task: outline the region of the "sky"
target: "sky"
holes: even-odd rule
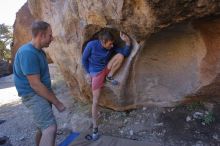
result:
[[[0,0],[0,24],[4,23],[5,24],[11,26],[13,25],[15,20],[16,14],[16,13],[23,5],[27,0]]]

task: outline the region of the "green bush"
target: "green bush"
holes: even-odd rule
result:
[[[6,61],[10,59],[11,57],[11,50],[10,45],[12,42],[12,27],[8,26],[4,24],[0,24],[0,59],[6,60]]]

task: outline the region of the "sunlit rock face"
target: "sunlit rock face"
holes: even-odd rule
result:
[[[16,14],[16,19],[14,24],[14,28],[13,35],[14,36],[13,41],[12,53],[12,57],[13,59],[15,55],[19,47],[20,47],[25,43],[26,43],[31,40],[31,25],[34,20],[34,19],[29,10],[28,5],[26,2]]]
[[[16,19],[13,26],[14,31],[13,32],[13,43],[11,53],[12,51],[12,62],[18,49],[24,44],[31,41],[32,36],[31,35],[31,25],[34,21],[34,20],[38,18],[34,18],[32,14],[30,12],[28,5],[28,3],[25,3],[16,14]],[[48,54],[47,52],[48,63],[52,63],[52,61]]]
[[[166,1],[162,0],[122,0],[118,1],[114,0],[40,0],[28,0],[28,5],[32,15],[34,18],[44,20],[50,23],[52,27],[54,37],[54,41],[47,50],[53,61],[58,64],[65,79],[72,91],[73,97],[86,101],[91,101],[92,98],[90,85],[86,83],[81,62],[82,48],[83,44],[104,27],[112,28],[117,37],[119,31],[124,31],[133,39],[133,47],[131,55],[125,61],[123,65],[114,78],[120,81],[120,85],[115,87],[105,83],[100,101],[100,105],[117,110],[124,110],[136,108],[142,105],[155,104],[162,106],[170,106],[176,103],[184,100],[186,96],[193,95],[197,93],[210,95],[214,92],[202,89],[211,85],[216,86],[218,82],[217,78],[219,71],[219,46],[218,35],[219,18],[210,15],[218,15],[220,11],[220,2],[217,0],[212,1],[208,0],[170,0]],[[204,20],[199,18],[210,18],[210,20]]]

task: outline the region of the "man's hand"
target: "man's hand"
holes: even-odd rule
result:
[[[65,109],[64,105],[58,100],[53,92],[53,91],[48,90],[48,88],[41,82],[40,77],[38,74],[36,75],[28,75],[27,77],[30,84],[30,85],[35,92],[40,96],[43,97],[50,102],[56,107],[59,112],[63,112]]]
[[[56,107],[59,112],[61,112],[65,111],[66,108],[65,107],[63,104],[63,102],[62,104],[59,100],[54,106]]]
[[[130,37],[129,39],[128,35],[124,34],[125,33],[120,32],[120,36],[122,40],[126,42],[126,45],[130,46],[131,42]]]
[[[86,74],[86,80],[88,84],[91,84],[92,80],[90,75],[88,74]]]

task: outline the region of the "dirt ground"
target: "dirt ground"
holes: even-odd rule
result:
[[[154,106],[148,106],[135,110],[120,112],[113,111],[109,109],[101,108],[101,116],[99,121],[100,125],[100,132],[105,135],[109,135],[118,137],[151,142],[155,142],[165,146],[220,146],[220,105],[217,103],[210,103],[195,102],[185,105],[179,105],[175,107],[166,108],[162,108]],[[13,75],[11,75],[6,77],[0,78],[0,137],[6,136],[9,137],[10,143],[14,146],[34,146],[34,140],[35,126],[30,112],[23,106],[14,86],[13,79]],[[71,131],[83,131],[91,128],[91,111],[90,113],[91,104],[78,101],[72,96],[62,77],[58,71],[55,65],[50,65],[53,88],[57,96],[65,105],[68,109],[63,113],[59,113],[55,108],[54,111],[58,123],[57,142],[58,145]],[[2,124],[1,120],[6,120]]]

